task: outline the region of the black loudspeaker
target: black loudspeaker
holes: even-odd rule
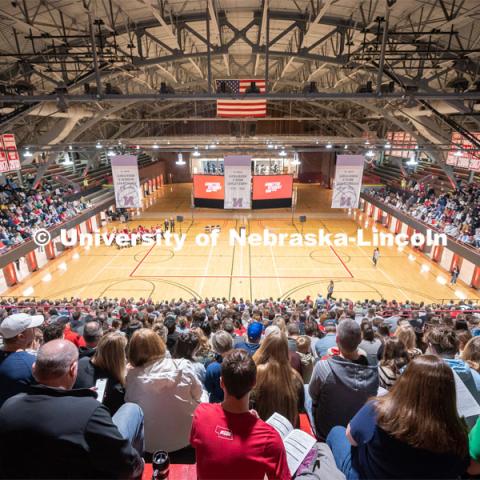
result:
[[[184,217],[182,216],[177,216],[176,219],[177,223],[182,223],[184,221]]]
[[[306,223],[307,217],[303,215],[304,216],[299,216],[299,222],[302,223]]]

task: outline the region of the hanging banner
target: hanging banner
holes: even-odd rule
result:
[[[10,171],[20,170],[21,168],[20,160],[19,155],[17,150],[13,150],[15,151],[8,151],[6,152]]]
[[[7,159],[6,154],[3,150],[0,150],[0,173],[5,173],[9,171],[9,164]]]
[[[251,156],[225,156],[224,161],[225,195],[224,204],[225,209],[251,209]]]
[[[139,177],[137,157],[132,155],[118,155],[111,157],[111,164],[116,203],[116,208],[141,208],[141,194],[139,181]]]
[[[363,155],[337,155],[335,179],[332,201],[332,208],[358,208],[365,159]]]

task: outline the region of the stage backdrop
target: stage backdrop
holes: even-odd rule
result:
[[[224,209],[251,209],[251,156],[224,156],[225,194]]]
[[[270,208],[276,208],[291,207],[292,203],[293,181],[293,175],[261,175],[253,177],[253,209]]]
[[[141,208],[141,194],[139,181],[139,177],[137,157],[133,155],[117,155],[111,157],[112,176],[114,185],[116,204],[116,208]]]
[[[335,181],[332,199],[332,208],[357,208],[359,201],[363,175],[364,161],[364,155],[338,155],[336,166]]]

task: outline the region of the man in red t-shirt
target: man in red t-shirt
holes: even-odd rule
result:
[[[285,449],[279,434],[270,426],[249,410],[249,397],[256,380],[256,367],[254,362],[245,350],[237,349],[231,351],[223,357],[220,384],[224,392],[224,401],[220,404],[200,404],[194,412],[190,443],[196,450],[197,472],[198,480],[210,480],[230,478],[256,480],[264,480],[265,474],[269,480],[291,480],[287,463]]]

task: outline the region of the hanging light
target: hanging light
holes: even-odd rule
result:
[[[176,161],[176,165],[185,165],[186,163],[183,159],[183,155],[180,151],[180,153],[178,153],[178,160]]]
[[[372,150],[368,150],[365,155],[366,156],[370,158],[373,158],[375,156],[375,152]]]
[[[102,147],[101,143],[99,142],[97,142],[96,147],[97,149],[101,149]]]
[[[391,148],[391,144],[388,142],[387,142],[384,147],[386,150],[392,149]]]
[[[267,145],[268,150],[269,149],[273,149],[274,147],[274,145],[270,143]]]
[[[107,156],[110,157],[115,156],[115,152],[113,150],[109,150],[107,153]]]
[[[348,149],[348,145],[347,144],[344,146],[344,150],[347,150]]]
[[[332,144],[330,142],[328,143],[327,143],[326,147],[327,149],[331,149],[332,148]]]
[[[199,157],[200,155],[200,151],[199,153],[198,149],[196,149],[194,150],[192,155],[195,157]]]
[[[460,149],[458,150],[456,150],[454,154],[454,156],[459,157],[463,156],[462,155],[462,153]]]
[[[283,157],[287,156],[287,152],[283,149],[282,149],[279,154],[279,155]]]
[[[73,148],[72,145],[69,145],[69,149],[70,151],[74,149]]]
[[[405,163],[408,165],[417,165],[418,163],[416,157],[412,155],[408,161]]]
[[[34,155],[27,149],[24,153],[24,157],[31,157]]]
[[[152,148],[155,149],[159,149],[160,148],[158,144],[154,144]]]

